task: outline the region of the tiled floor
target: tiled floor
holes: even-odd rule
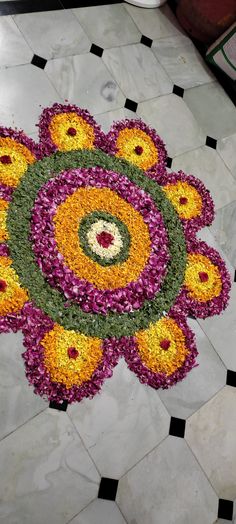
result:
[[[0,340],[0,524],[218,524],[230,521],[236,523],[236,509],[233,517],[233,503],[236,498],[236,283],[233,282],[231,304],[222,316],[201,321],[189,320],[196,335],[199,352],[199,364],[184,381],[170,390],[157,392],[141,384],[121,361],[97,397],[69,407],[66,412],[50,409],[46,402],[34,395],[25,378],[21,354],[23,348],[21,334],[1,335]],[[207,68],[190,41],[178,25],[167,5],[155,10],[143,10],[125,3],[121,4],[0,17],[0,124],[21,127],[35,139],[35,124],[43,106],[66,99],[91,110],[106,132],[113,120],[140,116],[155,128],[166,142],[173,169],[182,169],[199,177],[212,192],[216,206],[216,219],[212,227],[201,232],[200,237],[217,247],[226,259],[233,281],[236,264],[236,162],[234,153],[236,144],[236,114],[234,106]]]

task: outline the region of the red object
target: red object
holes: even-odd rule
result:
[[[137,155],[141,155],[143,153],[143,149],[142,146],[138,146],[140,145],[136,146],[134,150]]]
[[[75,136],[77,133],[76,129],[72,127],[70,127],[69,129],[68,127],[67,134],[71,136]]]
[[[186,197],[180,197],[179,202],[182,206],[183,205],[187,204],[188,200]]]
[[[170,346],[170,341],[167,339],[163,339],[160,343],[160,347],[164,350],[168,350]]]
[[[100,233],[96,235],[96,237],[99,244],[104,248],[108,248],[112,243],[114,239],[113,235],[108,232],[104,231]]]
[[[3,164],[11,164],[12,162],[11,157],[8,155],[4,155],[0,157],[0,162]]]
[[[79,354],[78,350],[74,347],[69,347],[67,351],[69,358],[75,359],[77,358]]]
[[[5,281],[1,279],[0,282],[0,292],[4,292],[6,290],[7,286],[7,285],[6,281]]]
[[[205,272],[199,272],[199,278],[201,282],[207,282],[209,279],[209,277],[207,273]]]
[[[229,28],[236,19],[236,0],[180,0],[177,8],[176,15],[183,28],[194,38],[204,43],[209,44],[213,43],[219,36],[223,34],[225,30]]]

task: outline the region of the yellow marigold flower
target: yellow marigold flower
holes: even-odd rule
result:
[[[168,376],[175,372],[184,362],[188,353],[188,349],[185,344],[185,337],[181,329],[173,319],[164,317],[154,324],[150,324],[148,329],[136,333],[136,338],[138,346],[138,351],[143,363],[153,372],[158,373],[163,373]]]
[[[150,136],[140,129],[134,128],[130,129],[126,128],[120,131],[116,143],[117,151],[116,156],[124,158],[130,162],[145,170],[149,168],[155,164],[158,160],[158,152],[156,147],[153,141]]]
[[[73,112],[64,112],[56,115],[52,117],[49,127],[51,137],[53,141],[60,151],[66,151],[75,150],[83,148],[90,149],[94,148],[95,135],[93,127],[80,116]]]
[[[201,215],[202,209],[202,199],[200,195],[196,189],[185,181],[178,181],[175,183],[167,184],[163,189],[172,203],[181,219],[191,219]]]
[[[189,295],[196,300],[203,302],[210,300],[218,296],[221,292],[222,286],[222,282],[220,272],[217,266],[214,265],[209,259],[209,258],[201,254],[192,253],[188,255],[188,259],[185,276],[185,285],[189,291]]]
[[[53,329],[45,335],[41,343],[45,350],[44,357],[44,363],[51,376],[51,380],[65,385],[68,389],[75,385],[79,386],[90,379],[102,358],[102,341],[98,338],[87,337],[74,331],[68,331],[56,324]]]
[[[9,267],[9,263],[10,261],[8,257],[0,257],[0,315],[7,315],[7,314],[20,311],[24,304],[28,299],[27,292],[22,288],[20,286],[18,277],[13,268]]]
[[[2,199],[0,199],[0,242],[3,242],[7,240],[8,238],[8,234],[6,224],[7,212],[9,203],[6,201]]]
[[[27,169],[29,164],[35,163],[35,157],[27,147],[22,144],[17,142],[9,137],[4,138],[0,137],[0,183],[2,183],[13,187],[17,186],[21,178]]]

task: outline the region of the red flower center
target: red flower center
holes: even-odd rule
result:
[[[138,145],[137,145],[134,150],[137,155],[141,155],[143,152],[143,147]]]
[[[11,157],[8,155],[4,155],[0,157],[0,162],[3,164],[11,164],[12,162]]]
[[[170,344],[170,340],[166,339],[162,339],[164,340],[161,340],[160,345],[161,349],[166,350],[168,350],[170,346],[171,342]]]
[[[180,197],[179,202],[182,206],[183,205],[187,204],[188,200],[186,197]]]
[[[199,278],[201,282],[207,282],[209,278],[208,274],[205,272],[199,272]]]
[[[6,281],[1,279],[0,282],[0,292],[4,292],[6,290],[7,286],[7,285]]]
[[[69,347],[67,351],[68,355],[68,357],[72,359],[76,359],[79,355],[79,354],[78,350],[74,347]]]
[[[68,127],[67,134],[70,136],[75,136],[77,133],[76,129],[72,127],[70,127],[69,129]]]
[[[108,248],[112,243],[114,239],[113,235],[108,232],[104,231],[100,232],[102,233],[97,234],[96,238],[97,238],[98,243],[104,248]]]

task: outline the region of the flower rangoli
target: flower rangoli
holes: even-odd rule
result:
[[[105,378],[111,377],[113,368],[122,356],[141,382],[156,388],[167,388],[183,379],[196,363],[197,351],[194,336],[187,323],[187,316],[204,318],[220,313],[227,305],[230,286],[230,279],[223,261],[217,252],[195,236],[198,230],[211,224],[214,217],[214,208],[211,196],[201,181],[183,172],[171,173],[166,168],[167,153],[163,142],[156,132],[140,120],[125,120],[114,124],[106,136],[88,112],[71,105],[55,104],[42,112],[39,124],[40,143],[36,144],[21,131],[0,127],[0,332],[23,330],[25,350],[23,355],[27,377],[35,392],[51,401],[79,401],[98,392]]]

